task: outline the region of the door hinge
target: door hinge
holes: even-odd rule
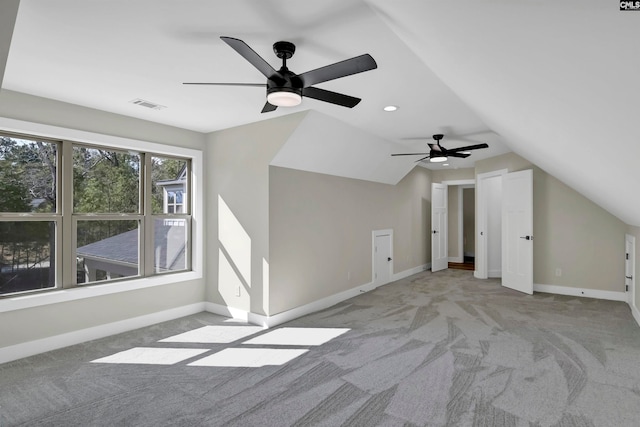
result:
[[[629,260],[629,253],[626,253],[625,255],[625,259],[628,260]]]
[[[625,291],[628,292],[629,290],[629,286],[627,285],[625,285]]]

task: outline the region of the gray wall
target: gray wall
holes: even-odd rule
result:
[[[276,167],[270,168],[270,313],[275,314],[365,284],[372,282],[372,230],[393,229],[394,273],[399,273],[430,262],[431,172],[418,166],[395,186]]]
[[[441,183],[444,181],[471,180],[475,180],[475,172],[474,168],[465,168],[461,169],[440,169],[432,171],[431,170],[433,182],[437,183]]]

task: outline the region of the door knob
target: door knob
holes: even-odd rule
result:
[[[439,232],[437,230],[433,230],[433,234],[435,234]]]
[[[522,236],[519,238],[529,240],[533,240],[533,236],[532,236],[526,235],[528,236]]]
[[[388,257],[388,261],[392,261],[392,258],[390,257]]]

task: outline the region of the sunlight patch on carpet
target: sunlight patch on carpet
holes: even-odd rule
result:
[[[261,349],[239,348],[229,348],[189,364],[188,366],[230,367],[260,367],[268,365],[282,365],[307,352],[309,350],[295,349]]]
[[[159,342],[201,343],[229,343],[249,336],[264,330],[264,328],[258,326],[242,325],[227,326],[225,325],[209,325],[160,340]]]
[[[274,345],[314,346],[321,345],[345,333],[351,329],[347,328],[302,328],[287,327],[277,329],[244,342],[243,344]]]
[[[166,348],[156,348],[136,347],[109,356],[94,360],[90,363],[132,364],[170,365],[178,363],[185,360],[199,355],[208,351],[207,349],[188,349]]]

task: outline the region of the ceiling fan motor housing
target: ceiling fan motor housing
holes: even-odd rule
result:
[[[275,53],[278,58],[287,60],[291,58],[295,52],[295,46],[293,43],[286,41],[278,41],[273,44],[273,49]]]
[[[290,71],[286,67],[282,67],[278,72],[279,75],[275,75],[267,79],[267,94],[275,92],[288,92],[295,93],[302,96],[302,88],[303,84],[296,74]]]

